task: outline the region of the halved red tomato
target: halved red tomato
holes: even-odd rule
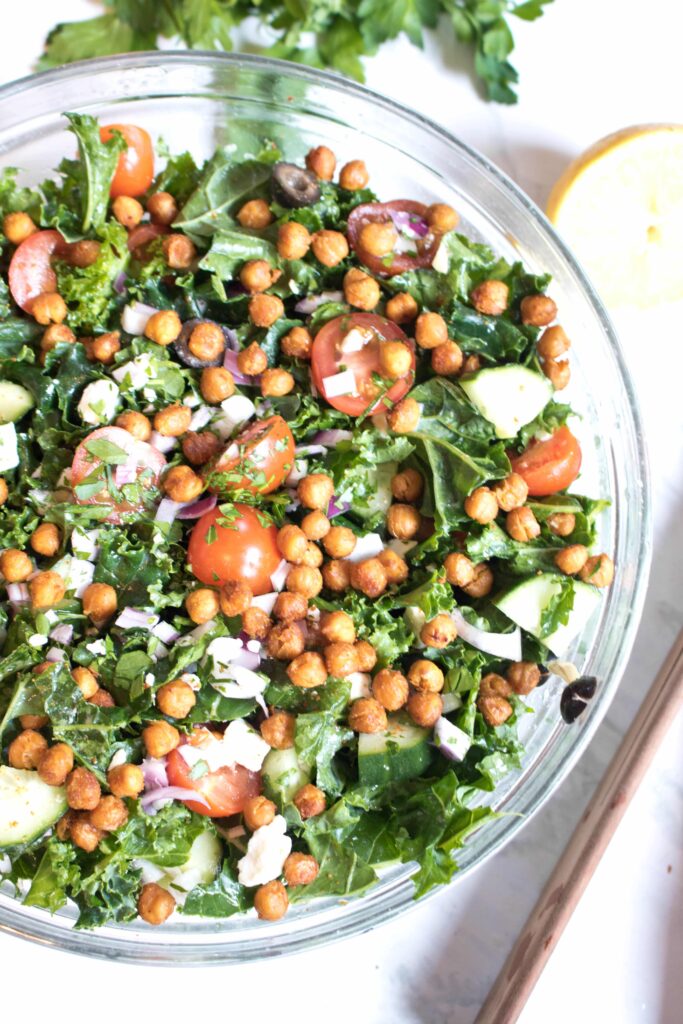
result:
[[[415,345],[394,322],[375,314],[367,313],[352,313],[343,315],[327,322],[318,332],[314,340],[311,359],[311,370],[314,384],[320,394],[335,408],[353,417],[379,412],[386,408],[385,397],[393,404],[403,398],[413,384],[415,365]],[[369,408],[377,387],[372,374],[381,375],[380,348],[384,341],[398,341],[405,342],[412,352],[412,369],[404,378],[399,378],[383,397],[379,398],[375,406]],[[355,377],[357,393],[328,396],[324,380],[344,370],[351,370]],[[368,338],[366,342],[358,351],[344,351],[344,341],[353,329],[357,329]]]
[[[112,426],[106,426],[93,431],[79,444],[75,452],[71,470],[71,485],[78,504],[103,504],[112,506],[112,511],[105,519],[110,523],[120,523],[122,513],[138,511],[144,507],[142,501],[131,501],[125,494],[124,487],[138,482],[146,490],[156,487],[166,464],[166,458],[148,443],[136,439],[124,429]],[[111,493],[113,489],[119,492],[118,498]]]
[[[245,582],[256,596],[273,591],[271,577],[283,559],[277,545],[277,528],[272,524],[266,522],[262,512],[241,503],[236,503],[234,507],[235,515],[226,514],[218,507],[206,513],[198,520],[191,533],[188,548],[188,560],[193,574],[202,582],[210,585],[223,584],[229,582]]]
[[[232,441],[225,451],[205,467],[202,474],[211,492],[220,493],[241,489],[255,493],[268,494],[280,487],[293,467],[295,443],[291,430],[283,418],[278,415],[258,421],[248,427]]]
[[[137,260],[142,261],[148,258],[147,247],[152,241],[159,237],[166,235],[170,233],[170,228],[165,225],[161,225],[146,223],[139,225],[130,231],[127,242],[129,250]]]
[[[427,208],[424,204],[410,200],[397,200],[384,203],[369,203],[356,206],[351,212],[348,219],[347,233],[350,244],[360,261],[374,273],[380,276],[390,277],[407,271],[431,266],[443,236],[427,227]],[[360,242],[361,229],[368,223],[385,223],[394,221],[404,251],[396,251],[387,257],[376,256],[364,249]]]
[[[582,452],[578,441],[565,425],[554,432],[550,439],[543,441],[532,441],[524,452],[511,458],[512,470],[523,477],[527,484],[531,496],[545,496],[553,494],[570,486],[579,474],[582,460]]]
[[[8,273],[10,291],[15,301],[25,312],[30,313],[35,299],[42,293],[57,291],[57,277],[51,265],[52,256],[65,256],[67,249],[67,242],[57,230],[42,230],[31,235],[18,246],[11,259]]]
[[[188,799],[182,802],[191,810],[202,815],[212,817],[225,817],[236,814],[242,811],[247,801],[259,795],[261,791],[261,778],[260,773],[252,771],[238,764],[223,767],[195,778],[191,777],[193,770],[180,753],[180,749],[176,748],[168,754],[166,766],[169,785],[196,791],[206,800],[209,806]],[[201,746],[209,735],[207,729],[196,729],[187,741],[194,746]]]
[[[135,125],[117,123],[100,127],[100,137],[103,142],[109,141],[115,129],[124,137],[128,147],[119,157],[118,164],[111,183],[110,194],[113,198],[120,196],[129,196],[136,197],[144,194],[151,184],[154,176],[154,151],[151,138],[147,131]]]

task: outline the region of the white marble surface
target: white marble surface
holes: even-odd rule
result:
[[[53,1021],[71,1021],[83,1006],[104,1022],[127,1013],[140,1020],[152,1007],[157,1019],[183,1020],[184,1014],[234,1013],[285,1024],[317,1018],[335,1024],[354,1018],[364,1024],[470,1024],[475,1014],[683,618],[683,403],[681,399],[681,310],[662,309],[648,314],[625,311],[615,317],[637,385],[650,447],[656,520],[655,553],[646,611],[621,689],[605,722],[568,780],[511,845],[476,873],[390,925],[355,940],[282,962],[228,969],[200,969],[181,976],[81,960],[0,936],[1,978],[21,979],[20,990],[51,993],[48,1013]],[[403,41],[388,47],[369,69],[369,84],[423,111],[494,159],[542,205],[553,181],[570,158],[598,137],[629,123],[683,119],[680,86],[680,10],[676,0],[556,0],[541,24],[517,26],[516,63],[522,70],[519,106],[505,109],[483,103],[464,73],[470,61],[453,43],[447,25],[420,53]],[[667,739],[521,1017],[524,1024],[678,1024],[683,1018],[683,825],[682,776],[683,722],[679,719]],[[8,80],[28,72],[42,37],[54,21],[87,16],[93,9],[88,0],[37,1],[12,7],[12,27],[0,40],[0,78]]]

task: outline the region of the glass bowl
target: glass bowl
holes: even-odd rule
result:
[[[276,140],[289,159],[299,160],[311,145],[327,143],[343,161],[362,157],[370,169],[372,187],[384,198],[406,197],[451,203],[461,214],[464,229],[509,259],[521,259],[533,273],[550,272],[563,323],[573,341],[572,383],[567,395],[582,417],[577,427],[584,451],[581,491],[610,497],[612,505],[601,521],[599,548],[613,553],[618,574],[593,622],[569,654],[584,671],[599,678],[598,693],[582,717],[569,728],[560,721],[557,679],[533,694],[535,713],[525,725],[527,751],[522,771],[508,777],[493,795],[496,808],[507,813],[472,836],[459,856],[461,878],[508,842],[560,783],[589,741],[615,694],[635,633],[645,593],[651,542],[647,467],[637,403],[614,331],[596,294],[573,257],[534,204],[490,162],[425,117],[338,76],[254,56],[166,52],[100,59],[24,79],[0,88],[0,166],[20,166],[27,181],[40,180],[65,155],[73,155],[74,142],[60,113],[77,109],[111,121],[134,122],[163,137],[172,150],[190,149],[196,157],[208,157],[219,142],[243,144],[255,135]],[[414,901],[408,865],[387,869],[376,887],[357,901],[329,899],[293,908],[281,922],[265,923],[248,916],[221,921],[176,918],[159,928],[135,924],[107,927],[95,932],[76,931],[68,908],[54,916],[22,905],[9,894],[0,893],[0,928],[9,933],[95,957],[149,963],[236,963],[288,954],[365,931],[405,911]]]

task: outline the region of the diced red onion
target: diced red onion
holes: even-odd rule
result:
[[[329,503],[327,511],[327,518],[330,519],[346,512],[351,507],[349,503],[337,500],[334,496]]]
[[[50,638],[59,643],[67,645],[71,643],[73,636],[73,625],[62,624],[55,627],[49,634]]]
[[[344,297],[342,291],[325,291],[319,294],[308,296],[298,302],[295,306],[295,311],[307,315],[313,313],[320,305],[333,302],[340,303],[344,301]]]
[[[324,445],[316,443],[311,443],[309,444],[303,444],[295,446],[295,455],[299,456],[320,454],[323,455],[327,453],[327,449]]]
[[[119,294],[124,294],[126,290],[126,286],[125,283],[127,279],[127,276],[125,272],[120,272],[117,276],[114,282],[113,286],[115,291]]]
[[[238,369],[237,360],[237,352],[226,348],[223,364],[224,368],[228,369],[232,375],[235,383],[239,386],[248,386],[259,387],[261,379],[259,375],[245,375]]]
[[[202,405],[194,412],[190,422],[190,426],[189,429],[196,432],[200,430],[209,423],[215,411],[206,405]]]
[[[424,238],[429,232],[429,226],[426,220],[406,211],[398,211],[390,210],[389,212],[395,227],[401,232],[408,235],[413,238]]]
[[[45,656],[45,660],[54,663],[63,661],[65,657],[64,651],[59,648],[52,647],[48,649],[48,650]]]
[[[482,630],[468,623],[458,609],[454,609],[450,615],[458,630],[459,635],[470,645],[483,652],[499,658],[514,661],[520,661],[522,657],[521,632],[518,626],[512,633],[495,633]]]
[[[141,628],[149,631],[156,625],[159,620],[157,615],[127,606],[123,610],[115,621],[116,625],[123,629]]]
[[[143,794],[140,799],[140,804],[143,810],[149,813],[155,813],[159,808],[154,805],[173,800],[192,801],[200,804],[208,809],[210,806],[208,802],[198,791],[186,788],[174,786],[165,786]]]
[[[261,661],[260,655],[243,648],[243,650],[234,655],[230,662],[230,666],[237,666],[254,671],[259,668]]]
[[[225,326],[220,326],[223,333],[226,344],[229,350],[238,351],[239,347],[239,342],[237,334],[233,329]]]
[[[283,589],[290,569],[290,565],[284,558],[273,573],[270,578],[273,589],[279,592]]]
[[[24,583],[10,583],[6,586],[8,599],[13,606],[20,606],[29,602],[30,598],[28,585]]]
[[[150,791],[168,786],[168,778],[165,758],[158,758],[148,757],[143,760],[141,765],[143,773],[145,791]]]
[[[434,744],[447,759],[460,762],[464,759],[472,743],[471,738],[463,730],[449,722],[443,715],[437,721],[434,727]]]
[[[151,628],[151,633],[164,643],[171,643],[178,639],[180,634],[170,622],[161,621]]]
[[[156,431],[153,431],[150,438],[149,444],[159,452],[164,454],[172,450],[178,443],[177,438],[163,435]]]
[[[342,441],[352,441],[353,435],[351,431],[340,429],[328,429],[319,431],[313,436],[313,442],[330,447],[333,447]]]
[[[150,317],[158,311],[158,308],[135,301],[125,306],[122,313],[121,324],[122,328],[127,334],[139,336],[143,335],[145,328]]]
[[[155,516],[155,521],[166,523],[173,523],[179,511],[189,503],[184,503],[176,502],[168,498],[163,498],[159,504]]]
[[[308,474],[308,461],[303,458],[297,457],[294,461],[293,465],[285,481],[288,488],[293,488]],[[294,500],[297,494],[295,490],[291,498]]]
[[[218,500],[217,495],[207,495],[195,502],[184,505],[177,511],[177,518],[183,520],[193,519],[201,517],[202,515],[211,510],[217,505]]]
[[[270,713],[264,697],[262,694],[257,694],[254,699],[260,707],[264,714],[265,718],[270,718]]]
[[[138,466],[134,463],[126,463],[115,467],[114,480],[116,487],[122,487],[123,485],[132,483],[137,479],[138,471]]]
[[[278,593],[276,592],[271,592],[263,595],[255,596],[252,599],[252,605],[256,606],[270,615],[277,599]]]

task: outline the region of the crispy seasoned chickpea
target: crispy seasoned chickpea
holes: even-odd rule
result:
[[[59,549],[61,540],[60,532],[56,525],[52,523],[42,523],[32,534],[30,540],[30,544],[32,548],[37,554],[50,557],[56,554]]]
[[[169,225],[176,219],[178,212],[178,207],[175,199],[169,192],[161,191],[150,196],[146,204],[147,210],[153,223],[163,225]]]
[[[509,535],[516,541],[524,543],[533,539],[540,534],[540,526],[532,510],[527,507],[520,507],[508,512],[506,518],[506,529]]]
[[[286,589],[294,594],[300,595],[306,598],[312,598],[318,595],[322,589],[323,583],[322,575],[319,569],[315,566],[305,565],[296,565],[291,568],[287,576],[286,583]]]
[[[358,662],[358,671],[366,673],[371,672],[377,662],[377,655],[373,646],[367,640],[357,640],[355,645]]]
[[[406,376],[411,370],[413,362],[413,355],[409,347],[401,341],[386,341],[380,346],[379,353],[380,370],[383,377],[393,380]]]
[[[191,686],[179,678],[169,682],[160,687],[156,694],[156,700],[157,706],[161,712],[169,717],[180,719],[185,718],[196,704],[196,696]]]
[[[38,230],[36,225],[28,214],[24,212],[16,211],[5,215],[3,219],[3,233],[10,243],[14,245],[19,245],[27,238]]]
[[[387,716],[384,708],[377,699],[373,698],[360,698],[354,701],[349,711],[348,720],[349,727],[355,732],[364,733],[377,733],[387,729]]]
[[[250,799],[248,799],[242,810],[244,823],[249,830],[253,831],[272,822],[277,812],[277,808],[274,802],[261,795]]]
[[[114,216],[119,223],[130,230],[140,224],[144,214],[144,209],[138,200],[132,197],[123,195],[115,198],[112,203],[112,211]]]
[[[336,166],[336,157],[333,151],[326,146],[321,145],[310,150],[306,155],[305,162],[307,169],[313,172],[320,180],[331,181],[333,177]]]
[[[306,885],[312,883],[319,873],[319,865],[315,858],[311,855],[298,852],[293,852],[286,858],[283,868],[283,872],[287,885],[291,887],[301,885]]]
[[[378,305],[381,295],[380,287],[376,280],[359,268],[353,267],[348,270],[344,276],[343,285],[344,296],[347,303],[356,308],[367,311],[372,310]]]
[[[498,503],[495,494],[487,487],[483,486],[475,489],[465,500],[464,505],[464,510],[469,517],[483,525],[487,524],[495,520],[498,513]]]
[[[305,618],[308,612],[308,600],[303,594],[284,592],[279,593],[276,599],[273,610],[273,614],[276,619],[283,622],[292,622],[301,620]]]
[[[142,768],[138,765],[127,763],[111,767],[107,773],[107,783],[114,796],[121,798],[135,798],[144,790],[144,776]]]
[[[31,314],[38,323],[46,326],[51,323],[60,324],[65,320],[68,311],[65,301],[59,293],[46,293],[39,294],[34,300],[31,307]]]
[[[65,782],[67,777],[73,768],[74,760],[71,748],[67,744],[59,742],[45,750],[38,763],[38,775],[46,784],[54,786],[62,786]]]
[[[296,721],[295,716],[285,711],[276,710],[260,724],[261,737],[274,749],[290,749],[294,744]]]
[[[519,695],[527,695],[539,684],[541,677],[541,673],[537,664],[532,662],[521,661],[519,662],[513,662],[508,668],[506,674],[506,678],[515,693]]]
[[[354,551],[357,541],[356,537],[352,530],[347,527],[339,526],[331,526],[329,530],[323,539],[323,546],[326,552],[331,558],[338,559],[344,558],[348,556]]]
[[[280,225],[278,229],[277,248],[280,257],[287,260],[303,259],[309,250],[311,242],[311,236],[305,225],[295,221],[290,221]]]
[[[493,696],[479,696],[477,700],[477,706],[488,725],[493,727],[497,727],[503,724],[512,715],[513,711],[512,705],[505,697],[492,695]]]
[[[262,372],[261,379],[261,392],[262,396],[267,397],[271,396],[278,397],[288,394],[294,389],[295,381],[291,373],[281,368],[270,368]]]
[[[149,756],[159,758],[164,757],[178,746],[180,739],[180,735],[177,729],[168,722],[161,720],[152,723],[143,729],[142,734],[143,743]]]
[[[110,584],[98,583],[92,583],[85,590],[82,596],[83,613],[94,622],[99,623],[105,622],[117,611],[117,597],[115,589]]]
[[[418,691],[412,693],[409,697],[406,705],[406,709],[409,715],[418,726],[429,728],[433,727],[441,716],[443,711],[443,701],[439,693]]]
[[[457,629],[452,619],[446,613],[441,613],[425,623],[420,632],[420,638],[425,645],[434,648],[445,648],[454,642],[457,637]]]
[[[479,356],[475,354],[470,354],[464,359],[461,371],[460,376],[464,376],[478,372],[481,366],[481,362]]]
[[[19,718],[20,723],[23,729],[39,730],[49,724],[49,717],[44,715],[20,715]],[[51,667],[55,664],[50,662],[46,663]]]
[[[393,504],[387,512],[386,523],[388,532],[394,537],[403,541],[407,541],[417,536],[421,523],[421,514],[414,506],[407,504]]]
[[[106,690],[102,688],[98,688],[94,695],[88,698],[88,702],[96,706],[103,707],[107,707],[107,708],[116,706],[113,696]]]
[[[234,394],[235,390],[234,378],[230,372],[223,367],[209,367],[202,370],[200,381],[200,391],[205,401],[210,404],[218,404]]]
[[[557,360],[548,359],[546,360],[541,360],[541,367],[545,375],[552,383],[554,390],[558,391],[563,390],[568,386],[571,376],[571,368],[568,360],[557,361]]]
[[[554,360],[565,354],[570,349],[571,345],[570,340],[561,326],[558,325],[547,328],[543,333],[537,344],[537,349],[539,357],[544,360]]]
[[[264,640],[267,636],[270,630],[272,623],[268,614],[262,609],[254,605],[242,612],[242,630],[251,638],[260,640]]]
[[[306,360],[310,359],[313,340],[309,331],[303,327],[293,327],[281,340],[281,350],[284,355],[291,358],[296,358]]]
[[[309,783],[301,787],[294,796],[293,801],[299,812],[303,820],[322,814],[326,807],[326,800],[324,792],[316,786]]]
[[[324,229],[313,233],[311,240],[311,248],[317,260],[325,266],[330,267],[338,266],[349,254],[349,247],[345,235],[337,231]]]
[[[521,300],[520,309],[522,323],[538,327],[548,326],[554,320],[557,314],[557,305],[550,297],[544,294],[535,294],[526,296]]]
[[[266,260],[253,260],[245,263],[242,268],[239,275],[240,282],[249,293],[254,294],[260,293],[265,291],[273,284],[275,277],[273,269]]]
[[[351,564],[345,560],[332,560],[322,566],[322,576],[325,587],[335,592],[344,592],[351,584]]]
[[[396,433],[409,433],[416,430],[419,424],[421,413],[420,407],[417,401],[411,397],[406,397],[397,403],[387,414],[387,422],[390,429]]]
[[[439,345],[431,350],[431,366],[434,372],[441,376],[452,376],[458,374],[461,369],[463,361],[463,354],[459,345],[455,341],[449,340]]]
[[[185,600],[185,607],[188,615],[192,621],[197,624],[202,624],[212,619],[218,614],[219,608],[219,601],[217,593],[213,590],[208,588],[200,588],[188,594]]]
[[[71,809],[80,810],[92,810],[97,807],[101,797],[101,788],[96,776],[88,770],[82,767],[76,767],[69,774],[66,784],[66,792],[68,805]]]
[[[294,564],[300,564],[308,545],[308,541],[302,529],[294,524],[286,523],[278,531],[276,542],[279,550],[284,559]]]
[[[583,569],[587,562],[588,558],[588,550],[583,544],[575,544],[559,550],[555,555],[554,560],[556,566],[564,573],[568,575],[573,575],[578,573]]]
[[[162,243],[162,250],[167,264],[171,269],[184,270],[189,268],[196,256],[196,249],[191,240],[182,234],[174,233],[163,238]]]
[[[447,579],[450,584],[461,588],[470,585],[475,577],[475,569],[470,559],[462,553],[458,552],[452,552],[445,558],[444,565]]]
[[[448,341],[448,329],[445,321],[440,314],[433,312],[424,312],[417,317],[415,328],[415,338],[418,345],[424,349],[434,349]]]
[[[305,648],[304,635],[302,631],[296,624],[283,623],[273,627],[268,634],[267,641],[267,648],[269,656],[278,660],[291,661],[301,655]]]
[[[117,331],[103,334],[85,341],[84,346],[88,360],[92,362],[100,362],[106,366],[112,363],[117,352],[121,349],[120,335]]]
[[[204,481],[187,465],[178,465],[171,468],[167,473],[162,484],[164,492],[174,501],[183,503],[192,501],[200,496],[204,488]]]
[[[454,230],[457,226],[460,219],[458,214],[450,205],[442,203],[434,203],[429,206],[427,210],[427,223],[433,230],[441,234]]]
[[[33,573],[33,564],[29,556],[24,552],[17,549],[9,548],[0,554],[0,571],[7,583],[23,582]]]
[[[139,915],[143,920],[151,925],[157,926],[163,924],[174,912],[176,904],[173,895],[155,882],[143,884],[138,899],[137,906]]]
[[[276,921],[282,918],[288,911],[289,900],[285,886],[279,880],[273,880],[257,888],[254,897],[254,907],[260,920]]]
[[[178,338],[182,329],[182,324],[178,315],[174,310],[163,310],[155,313],[150,317],[144,329],[145,337],[162,346],[168,346]]]
[[[495,483],[492,488],[500,509],[505,512],[510,512],[523,506],[528,498],[528,487],[523,477],[519,474],[513,472],[502,480]]]
[[[268,205],[266,201],[262,199],[255,199],[249,201],[241,207],[237,215],[237,219],[242,227],[258,230],[264,229],[272,222],[273,218]]]
[[[497,696],[508,697],[513,692],[511,683],[504,677],[496,673],[489,673],[481,679],[479,690],[479,696],[487,697],[490,696]]]
[[[10,766],[16,769],[32,770],[37,768],[48,747],[47,740],[37,730],[26,728],[8,746],[8,759]]]
[[[392,495],[396,501],[403,503],[417,503],[422,497],[424,489],[424,480],[422,474],[414,468],[406,468],[392,477],[391,484]]]
[[[9,493],[6,481],[3,477],[0,477],[0,507],[7,501]]]
[[[507,309],[509,298],[509,288],[504,282],[492,279],[482,282],[471,291],[470,300],[475,309],[482,314],[496,316],[501,314]]]
[[[134,411],[126,411],[118,416],[115,421],[115,425],[125,430],[138,440],[143,441],[149,441],[152,431],[152,426],[148,417],[142,413]]]
[[[182,439],[181,446],[185,458],[194,466],[204,465],[219,453],[223,446],[218,437],[210,431],[205,431],[198,433],[189,430]]]
[[[385,548],[377,557],[384,569],[387,579],[388,585],[397,585],[406,581],[408,577],[409,573],[408,565],[404,559],[390,548]]]
[[[609,555],[604,553],[599,555],[590,557],[580,571],[579,575],[582,581],[593,585],[600,588],[608,586],[612,583],[614,576],[614,564]]]
[[[328,675],[344,678],[358,671],[358,659],[354,644],[350,642],[334,642],[327,645],[323,651],[323,655]]]
[[[154,417],[154,429],[163,436],[170,437],[178,437],[186,432],[189,428],[192,416],[192,411],[188,406],[177,404],[173,404],[157,412]]]
[[[322,687],[325,683],[328,675],[324,660],[317,652],[307,651],[297,656],[290,664],[287,669],[287,674],[291,682],[296,686],[304,688]]]
[[[240,373],[247,375],[256,375],[260,374],[267,368],[268,362],[266,353],[256,342],[252,342],[247,348],[238,353],[237,358],[237,367]]]
[[[229,617],[243,614],[250,606],[253,600],[253,593],[247,584],[239,581],[231,581],[224,584],[219,593],[219,597],[220,607],[223,614]]]
[[[467,595],[474,598],[486,596],[490,592],[493,587],[494,579],[493,573],[490,568],[486,563],[480,563],[474,566],[474,577],[472,582],[461,587]]]
[[[207,362],[216,360],[222,356],[225,350],[225,340],[222,330],[217,324],[210,322],[201,322],[193,328],[188,341],[188,349],[197,359]]]
[[[90,823],[87,815],[73,814],[68,829],[68,836],[75,845],[86,852],[93,852],[97,847],[104,834],[100,830]]]
[[[323,539],[329,531],[331,526],[330,522],[326,515],[320,510],[313,510],[306,515],[302,521],[301,528],[305,535],[309,540],[316,541]]]
[[[369,179],[369,175],[364,161],[360,160],[352,160],[344,165],[341,170],[339,177],[339,183],[342,188],[347,190],[354,191],[363,189],[368,185]]]
[[[258,327],[269,327],[275,323],[278,319],[284,315],[284,305],[282,301],[278,296],[265,294],[257,294],[252,297],[249,302],[249,315],[253,323]]]
[[[297,496],[304,507],[310,509],[318,509],[326,511],[334,492],[334,482],[329,475],[322,473],[314,473],[306,476],[299,483],[297,489]]]
[[[576,520],[574,514],[570,513],[556,513],[549,516],[546,521],[546,525],[552,533],[558,536],[563,537],[569,536],[574,530],[576,525]]]
[[[59,603],[65,596],[66,588],[63,578],[56,572],[52,571],[40,572],[30,580],[28,584],[31,606],[34,611],[48,609]]]
[[[75,818],[74,812],[69,810],[58,821],[55,826],[55,833],[58,839],[63,842],[67,841],[70,837],[71,826]]]
[[[90,700],[99,689],[99,685],[96,677],[91,669],[81,666],[77,666],[70,671],[73,679],[85,700]]]
[[[350,644],[354,644],[356,639],[356,632],[354,622],[350,615],[343,611],[339,610],[327,613],[324,613],[320,621],[320,633],[328,643],[332,644],[337,643]]]
[[[377,598],[385,591],[388,584],[387,574],[384,567],[378,558],[371,558],[357,563],[351,563],[350,570],[350,583],[353,588],[360,591],[370,598]]]
[[[416,301],[408,292],[400,292],[387,301],[385,312],[387,318],[398,324],[402,324],[410,321],[416,318],[418,313],[418,306]]]
[[[427,659],[417,659],[410,667],[408,673],[408,680],[411,686],[417,691],[422,692],[438,693],[443,689],[444,683],[444,675],[440,667],[433,662]]]
[[[77,268],[84,269],[94,264],[98,260],[101,250],[101,243],[94,240],[83,239],[73,243],[68,247],[66,259],[69,265]]]
[[[386,221],[366,223],[362,228],[359,235],[359,243],[362,249],[371,255],[378,257],[382,257],[392,253],[398,240],[398,235],[393,223],[390,219]]]
[[[408,699],[409,693],[408,681],[402,673],[388,668],[383,668],[375,675],[371,686],[373,697],[388,711],[397,711],[405,705]]]

